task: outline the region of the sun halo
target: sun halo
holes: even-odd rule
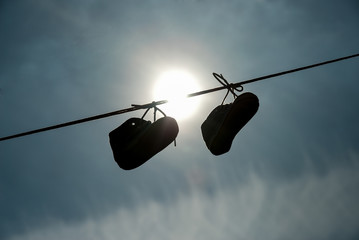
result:
[[[182,120],[187,119],[193,115],[196,111],[198,107],[199,103],[199,99],[194,97],[190,98],[186,98],[188,94],[199,91],[199,86],[195,78],[191,74],[186,71],[180,70],[169,70],[171,71],[166,71],[161,74],[160,75],[155,85],[153,92],[154,97],[156,101],[163,100],[168,100],[168,103],[167,103],[158,107],[162,110],[169,116],[173,117],[177,120]]]

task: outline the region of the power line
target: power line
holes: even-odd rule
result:
[[[142,109],[146,109],[151,108],[158,105],[164,104],[168,102],[167,100],[163,100],[141,105],[132,105],[132,107],[111,112],[81,119],[68,122],[60,124],[34,130],[4,137],[0,138],[0,141],[4,141],[10,139],[16,138],[41,132],[52,130],[65,127],[82,123],[96,120],[126,113]],[[247,84],[255,82],[288,74],[308,69],[313,68],[332,63],[342,61],[347,59],[354,58],[359,56],[358,54],[351,55],[326,61],[314,64],[292,69],[285,71],[263,76],[247,80],[232,84],[229,86],[236,88],[241,86]],[[187,95],[188,98],[202,95],[226,89],[228,89],[228,86],[222,86],[197,92],[193,93]]]

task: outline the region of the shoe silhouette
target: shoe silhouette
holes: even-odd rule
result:
[[[110,144],[113,152],[114,158],[121,169],[130,170],[139,167],[159,152],[166,148],[170,143],[174,141],[179,131],[178,125],[175,119],[170,117],[163,117],[151,124],[151,121],[147,121],[140,118],[131,118],[114,130],[109,133]]]
[[[220,155],[225,153],[229,151],[231,147],[233,139],[236,135],[247,123],[255,114],[257,112],[259,105],[259,101],[256,95],[248,92],[240,95],[236,98],[234,102],[230,104],[220,105],[215,108],[208,116],[201,126],[202,135],[207,147],[213,155]]]

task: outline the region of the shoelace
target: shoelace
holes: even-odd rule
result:
[[[146,110],[142,117],[140,118],[143,119],[150,109],[153,108],[154,110],[154,123],[156,120],[156,113],[157,111],[161,112],[164,117],[168,116],[159,108],[157,106],[158,103],[154,101],[149,105],[144,105],[146,106],[140,105],[132,104],[132,106],[146,109]],[[174,146],[176,146],[176,139],[174,139]]]
[[[234,100],[238,96],[235,91],[240,92],[244,91],[243,90],[243,86],[239,85],[241,86],[234,87],[234,84],[230,83],[226,80],[222,74],[213,73],[213,75],[216,79],[219,82],[228,89],[226,94],[221,104],[222,106],[230,91],[232,93]]]

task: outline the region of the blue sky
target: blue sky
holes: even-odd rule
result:
[[[122,171],[113,159],[107,134],[129,118],[142,116],[143,112],[139,111],[79,125],[6,141],[0,142],[0,238],[16,240],[35,239],[310,239],[357,239],[359,235],[359,149],[359,131],[358,58],[247,85],[243,90],[255,93],[261,102],[258,112],[234,140],[231,151],[221,156],[214,156],[206,149],[199,127],[211,110],[222,102],[224,91],[201,96],[200,108],[192,117],[180,122],[176,148],[172,144],[138,169],[131,171]],[[194,75],[203,90],[219,86],[210,73],[220,72],[232,83],[359,52],[359,5],[357,1],[284,1],[280,0],[232,1],[191,0],[175,1],[100,1],[96,0],[56,1],[5,1],[0,2],[0,135],[4,136],[128,107],[133,103],[142,104],[153,101],[152,90],[159,75],[170,69],[184,69]]]

